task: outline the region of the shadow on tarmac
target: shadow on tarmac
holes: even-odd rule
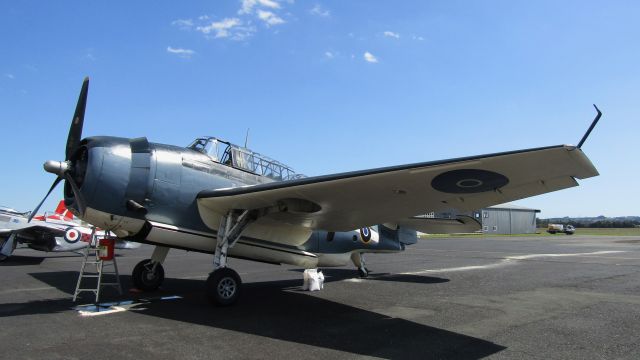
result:
[[[42,263],[45,259],[44,257],[33,257],[27,256],[13,255],[5,259],[0,262],[0,266],[15,266],[34,265],[38,265]]]
[[[9,257],[1,261],[0,262],[0,266],[16,266],[35,265],[39,265],[44,261],[48,259],[73,258],[82,257],[85,255],[81,252],[70,251],[66,252],[61,252],[68,255],[61,255],[60,252],[49,252],[51,253],[43,252],[41,256],[29,256],[17,255],[13,254]],[[116,254],[117,258],[122,255]],[[46,255],[48,254],[56,254],[54,255]],[[17,251],[21,251],[18,248]]]
[[[361,279],[364,281],[374,280],[375,281],[381,281],[398,282],[422,284],[431,284],[448,282],[451,280],[442,278],[418,275],[385,273],[381,273],[371,272],[368,277]],[[357,271],[350,269],[322,269],[322,271],[325,276],[325,282],[339,281],[354,278],[356,278]],[[292,271],[301,273],[305,270],[299,269],[293,269],[289,271]],[[298,285],[300,285],[300,280],[298,280]]]
[[[392,359],[451,359],[479,359],[501,351],[506,347],[480,339],[398,318],[391,317],[374,312],[321,298],[322,294],[297,291],[301,284],[301,279],[250,283],[243,284],[241,298],[235,306],[223,308],[212,307],[203,296],[204,280],[177,279],[167,278],[163,288],[172,290],[172,295],[181,295],[182,299],[171,301],[154,301],[134,310],[139,314],[227,330],[356,354]],[[64,312],[76,305],[70,299],[37,301],[21,304],[10,304],[0,305],[0,317]],[[73,294],[77,272],[30,273],[35,278],[67,293]],[[448,279],[408,275],[379,275],[373,275],[372,280],[393,281],[403,281],[427,284],[444,282]],[[324,271],[327,282],[353,277],[353,270],[333,269]],[[130,276],[121,276],[124,291],[131,285]],[[167,295],[166,291],[161,290],[151,294],[145,294],[139,298]],[[113,296],[114,290],[105,292],[104,301]],[[137,298],[130,293],[127,299]],[[371,299],[372,306],[376,304],[375,299]]]

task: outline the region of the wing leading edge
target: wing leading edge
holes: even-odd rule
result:
[[[206,223],[211,224],[211,216],[224,214],[233,209],[269,209],[268,222],[273,225],[288,225],[309,230],[346,231],[374,224],[400,222],[404,219],[431,211],[468,211],[579,185],[575,179],[585,179],[599,174],[582,150],[574,146],[561,145],[555,146],[445,160],[388,167],[228,189],[201,191],[197,200],[201,216]]]

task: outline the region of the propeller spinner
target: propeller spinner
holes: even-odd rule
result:
[[[30,222],[50,194],[60,182],[64,179],[71,190],[75,199],[78,211],[83,214],[85,210],[85,203],[75,178],[75,170],[73,158],[79,148],[82,137],[82,132],[88,92],[89,78],[86,76],[83,82],[70,128],[66,146],[65,161],[56,161],[50,160],[44,163],[44,170],[57,176],[49,190],[43,199],[31,213],[28,221]]]

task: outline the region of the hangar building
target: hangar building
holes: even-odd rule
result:
[[[488,234],[528,234],[536,232],[536,215],[540,210],[528,208],[511,204],[503,204],[485,208],[480,211],[482,219],[482,232]]]

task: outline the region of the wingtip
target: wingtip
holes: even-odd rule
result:
[[[602,115],[602,113],[597,107],[594,103],[593,105],[597,112],[597,114],[590,126],[578,144],[577,148],[582,148],[582,146],[599,120]]]

